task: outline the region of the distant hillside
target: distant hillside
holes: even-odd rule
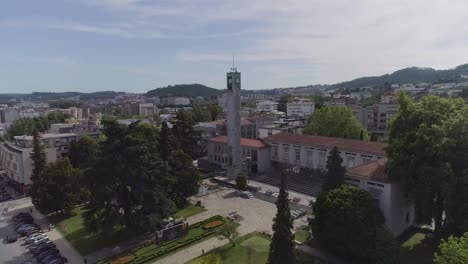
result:
[[[396,84],[414,83],[423,82],[431,83],[444,82],[452,82],[467,81],[460,76],[462,74],[468,74],[468,64],[464,64],[453,69],[443,70],[437,70],[430,68],[421,68],[415,67],[399,70],[391,74],[387,74],[380,76],[368,77],[364,77],[349,81],[335,84],[334,87],[347,88],[358,88],[367,86],[376,87],[382,87],[385,83]]]
[[[206,97],[217,96],[223,93],[223,91],[205,86],[200,84],[180,84],[178,85],[169,86],[148,91],[147,94],[149,96],[157,96],[161,97],[174,96],[179,96],[192,97],[201,96]]]
[[[80,99],[111,99],[119,95],[121,95],[125,94],[124,92],[106,91],[100,91],[96,92],[88,93],[80,95]]]
[[[75,92],[56,92],[58,93],[50,92],[34,92],[30,94],[0,94],[0,104],[5,104],[11,101],[21,100],[26,101],[56,101],[72,99],[78,99],[78,98],[87,100],[88,99],[95,99],[99,100],[104,99],[112,99],[119,95],[125,94],[124,92],[104,91],[87,93]]]

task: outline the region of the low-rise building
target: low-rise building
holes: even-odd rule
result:
[[[389,178],[385,171],[385,165],[386,159],[380,159],[375,161],[351,168],[347,170],[346,175],[345,182],[361,189],[367,190],[377,201],[381,210],[384,214],[386,227],[396,236],[397,236],[414,224],[414,205],[405,197],[403,188],[399,183]]]
[[[16,120],[20,118],[20,110],[16,108],[8,107],[10,108],[4,108],[0,109],[0,123],[6,124],[7,126],[11,124]]]
[[[3,175],[3,180],[15,187],[17,191],[23,193],[27,192],[31,184],[31,177],[33,165],[31,158],[31,154],[33,150],[33,137],[25,135],[23,136],[14,136],[14,142],[5,142],[0,145],[0,167],[5,171],[5,175]],[[59,158],[67,156],[71,143],[76,141],[83,135],[89,135],[95,137],[99,136],[99,132],[95,132],[91,133],[79,134],[71,133],[55,134],[47,133],[41,135],[41,142],[44,147],[47,162],[51,162],[55,161]]]
[[[290,117],[304,117],[308,116],[314,112],[315,108],[315,102],[311,100],[305,99],[299,99],[292,102],[287,103],[287,116]]]
[[[152,103],[129,103],[122,105],[122,114],[125,116],[151,116],[155,114],[157,114],[158,111],[156,106]]]
[[[270,167],[269,153],[270,149],[268,145],[264,141],[257,139],[253,139],[241,138],[241,157],[245,170],[254,173],[265,173]],[[224,167],[229,166],[230,160],[227,143],[228,137],[226,136],[217,136],[219,137],[209,138],[207,147],[208,155],[207,157],[209,162]]]
[[[257,102],[256,103],[256,111],[259,112],[271,112],[277,110],[278,103],[273,101],[267,100],[262,100]]]

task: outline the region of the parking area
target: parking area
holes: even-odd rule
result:
[[[0,247],[0,263],[12,264],[31,263],[62,263],[66,261],[57,260],[51,261],[58,258],[56,252],[67,259],[69,263],[82,263],[81,257],[68,243],[60,234],[57,230],[53,229],[49,230],[49,227],[45,217],[32,208],[31,202],[29,198],[21,198],[23,199],[12,200],[0,204],[0,209],[8,208],[0,217],[0,235],[2,244]],[[7,241],[7,236],[18,235],[19,230],[15,230],[19,225],[20,222],[30,224],[37,224],[38,228],[44,233],[26,242],[26,236],[18,237],[16,241]],[[30,250],[31,245],[37,246],[45,243],[50,240],[47,246],[36,247],[38,250]],[[39,253],[47,251],[48,255],[44,253],[41,257],[42,262],[38,259]],[[22,215],[14,220],[13,220],[16,215]],[[31,231],[28,227],[23,229]],[[35,251],[35,255],[30,251]],[[55,248],[57,251],[51,250]]]

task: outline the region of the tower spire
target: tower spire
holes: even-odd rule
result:
[[[237,72],[237,67],[236,69],[235,64],[234,53],[232,53],[232,63],[231,72]]]

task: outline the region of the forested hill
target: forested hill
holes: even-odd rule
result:
[[[464,64],[452,69],[444,70],[437,70],[430,68],[422,68],[414,67],[402,69],[394,72],[394,73],[371,77],[364,77],[349,81],[335,84],[334,87],[351,88],[358,88],[367,86],[378,87],[384,86],[385,83],[396,84],[414,83],[425,82],[429,83],[446,82],[453,82],[468,81],[460,76],[463,74],[468,76],[468,64]]]
[[[217,96],[223,93],[223,91],[205,86],[200,84],[180,84],[178,85],[173,85],[148,91],[147,94],[149,96],[158,96],[162,97],[171,96],[181,96],[192,97],[201,96],[206,97]]]

